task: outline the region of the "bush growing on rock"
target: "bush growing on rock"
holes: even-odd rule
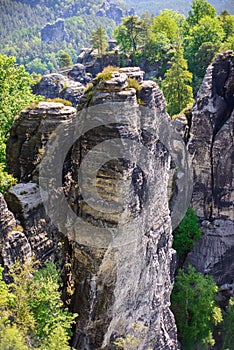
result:
[[[7,284],[3,281],[2,276],[3,268],[0,269],[0,350],[27,350],[31,349],[44,350],[70,350],[69,341],[71,335],[70,328],[77,314],[72,315],[66,308],[63,308],[63,304],[59,290],[60,286],[60,277],[55,265],[51,263],[47,263],[43,269],[36,270],[31,261],[27,261],[22,265],[19,261],[10,267],[9,273],[12,283]]]

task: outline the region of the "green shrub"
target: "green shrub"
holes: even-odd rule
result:
[[[233,333],[234,327],[234,297],[230,298],[229,304],[227,308],[226,312],[224,316],[224,320],[222,326],[223,341],[223,345],[222,350],[234,349],[234,331]]]
[[[97,82],[110,80],[112,77],[112,73],[115,72],[120,72],[120,68],[113,66],[108,66],[104,68],[102,72],[98,73],[96,79]]]
[[[49,102],[55,102],[64,104],[66,106],[72,106],[72,103],[69,101],[65,99],[59,98],[55,98],[51,99],[49,98],[44,101]]]
[[[5,169],[5,165],[1,163],[0,164],[0,192],[4,194],[7,190],[17,183],[17,179],[15,179],[10,173],[9,175]]]
[[[34,267],[32,261],[27,261],[22,265],[19,261],[10,267],[9,274],[13,281],[9,286],[2,279],[2,267],[0,270],[0,344],[11,344],[11,347],[0,347],[0,350],[27,350],[31,349],[44,350],[70,350],[69,341],[71,334],[71,326],[77,315],[71,313],[64,307],[59,290],[60,286],[60,277],[55,265],[51,263],[47,263],[44,268],[37,271]]]
[[[199,220],[195,212],[192,207],[189,207],[187,211],[185,216],[178,227],[177,227],[173,233],[174,239],[173,243],[173,247],[176,251],[178,255],[181,255],[188,252],[193,248],[195,240],[201,237],[202,233],[198,225]]]
[[[93,88],[93,83],[88,83],[85,88],[84,93],[84,94],[88,94],[88,93],[92,92]]]
[[[172,309],[174,313],[178,330],[178,337],[184,350],[194,350],[196,345],[201,345],[203,349],[208,349],[210,345],[214,345],[214,340],[212,334],[214,326],[222,321],[222,314],[220,309],[216,304],[215,300],[218,289],[211,276],[204,276],[200,273],[197,273],[193,267],[189,265],[187,273],[180,269],[176,279],[171,297],[172,305]]]
[[[140,91],[141,90],[141,86],[136,79],[132,78],[128,78],[127,80],[128,86],[128,88],[133,88],[137,91]]]

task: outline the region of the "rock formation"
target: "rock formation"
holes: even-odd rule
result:
[[[80,84],[90,81],[90,77],[87,77],[81,73],[75,75],[76,69],[76,64],[70,72],[70,78],[76,78],[77,75],[79,79],[74,79],[70,79],[61,74],[55,73],[44,75],[41,79],[33,88],[33,92],[38,95],[42,95],[46,98],[54,99],[52,98],[60,98],[65,99],[71,102],[74,107],[79,103],[80,99],[83,94],[84,90],[84,85]]]
[[[197,242],[193,250],[188,256],[186,264],[191,263],[200,271],[214,275],[216,281],[220,284],[226,283],[231,285],[233,281],[234,268],[231,262],[231,253],[234,249],[234,160],[233,156],[234,152],[234,54],[230,51],[219,55],[216,59],[208,68],[192,111],[192,124],[190,132],[191,137],[188,146],[189,151],[192,155],[193,159],[194,175],[194,190],[192,202],[195,209],[200,218],[204,221],[201,226],[204,234],[202,239]]]
[[[135,11],[132,7],[130,11],[128,11],[124,10],[120,7],[113,3],[109,0],[105,0],[107,1],[104,1],[100,9],[97,11],[96,16],[107,17],[114,20],[118,26],[121,22],[122,17],[128,16],[129,15],[133,16],[135,15]]]
[[[38,182],[38,166],[43,155],[45,146],[50,136],[59,125],[64,124],[64,132],[66,132],[66,125],[76,116],[76,111],[74,107],[65,106],[61,103],[49,102],[40,102],[34,105],[34,104],[23,110],[15,120],[11,129],[9,141],[7,147],[7,165],[10,172],[21,182],[26,182],[33,181]]]
[[[47,42],[45,43],[56,41],[60,42],[63,41],[69,42],[69,36],[65,28],[65,20],[63,19],[57,19],[53,24],[49,23],[46,24],[41,30],[41,38],[42,42]]]
[[[70,247],[65,253],[70,255],[72,275],[74,280],[74,293],[71,300],[71,309],[79,314],[74,334],[72,346],[77,349],[112,349],[112,342],[127,335],[133,335],[136,342],[135,350],[147,349],[178,350],[174,318],[169,308],[175,261],[172,246],[172,231],[167,192],[171,157],[166,147],[160,142],[158,121],[170,119],[165,111],[165,101],[157,85],[153,82],[142,82],[140,69],[125,69],[124,72],[115,72],[108,81],[94,81],[94,88],[83,97],[77,117],[74,108],[55,103],[42,102],[23,111],[13,124],[8,145],[8,168],[23,184],[19,184],[10,191],[6,198],[10,209],[21,223],[26,237],[32,250],[41,251],[34,240],[41,239],[46,242],[42,249],[44,256],[58,246],[62,235],[69,240]],[[63,180],[63,188],[55,188],[54,194],[43,199],[48,216],[43,212],[37,185],[28,181],[38,182],[52,165],[52,175]],[[38,167],[44,154],[49,137],[56,128],[54,139],[55,147],[41,175],[38,172]],[[93,203],[92,180],[93,166],[105,155],[107,158],[98,171],[94,182],[101,199]],[[79,169],[93,149],[95,154],[94,160],[88,161],[88,170],[85,174],[84,181],[79,176]],[[133,73],[138,75],[140,83],[138,91],[128,86],[127,77]],[[71,145],[59,168],[61,154],[70,136]],[[9,217],[3,225],[7,232],[13,219],[4,206],[4,211]],[[46,185],[54,184],[53,180],[40,182],[46,194]],[[129,144],[127,160],[120,150]],[[77,129],[82,136],[73,142],[72,136]],[[62,200],[66,195],[67,210],[63,211]],[[114,158],[108,155],[110,149],[117,154]],[[110,207],[121,208],[113,213],[109,211]],[[141,164],[147,164],[147,169],[141,170]],[[55,212],[57,222],[50,223],[53,218]],[[84,129],[88,119],[89,130]],[[110,142],[105,150],[105,140]],[[108,203],[102,208],[102,200]],[[68,220],[70,215],[76,221]],[[58,230],[54,230],[53,223],[57,226]],[[78,218],[80,224],[76,225]]]

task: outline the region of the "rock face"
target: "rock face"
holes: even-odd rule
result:
[[[170,157],[166,149],[160,142],[157,135],[156,114],[163,118],[168,119],[165,109],[165,102],[159,89],[154,82],[143,82],[141,88],[142,108],[138,106],[136,89],[127,88],[127,74],[117,72],[112,74],[112,79],[97,83],[93,91],[91,100],[87,97],[92,121],[103,119],[103,124],[84,135],[81,140],[72,147],[71,152],[72,165],[68,173],[67,194],[68,200],[74,212],[88,224],[93,224],[97,227],[105,228],[105,236],[110,237],[113,230],[117,229],[116,237],[117,241],[123,239],[124,243],[115,246],[115,242],[95,248],[83,245],[79,236],[88,236],[87,228],[79,228],[77,241],[73,243],[72,256],[75,285],[76,291],[72,300],[73,310],[79,314],[72,346],[78,349],[111,349],[112,342],[122,336],[133,334],[136,340],[136,349],[178,349],[176,338],[176,331],[173,317],[169,309],[172,283],[174,254],[171,248],[172,241],[170,220],[166,187],[168,183],[170,163]],[[97,190],[106,201],[112,199],[115,203],[121,203],[121,198],[125,198],[122,212],[114,215],[87,204],[77,187],[78,165],[95,145],[101,144],[107,140],[118,138],[123,145],[125,140],[136,140],[136,145],[131,148],[131,162],[110,161],[103,165],[97,175],[96,182]],[[148,159],[150,172],[145,176],[136,164],[140,157],[139,141],[144,143],[148,150],[147,155],[153,154],[153,160]],[[143,214],[147,193],[147,185],[155,178],[153,197],[150,201],[150,210]],[[119,223],[135,218],[135,224],[131,229]],[[84,188],[90,193],[90,175],[89,171],[86,175],[88,185]],[[144,112],[144,103],[152,108],[153,113]],[[102,157],[104,149],[95,152],[95,159]],[[133,187],[132,191],[122,185],[131,183]],[[128,239],[136,232],[138,236],[133,241]],[[92,162],[87,168],[92,170]],[[105,125],[108,120],[112,124]],[[124,121],[120,121],[124,114]],[[115,189],[118,182],[118,190]]]
[[[23,230],[32,250],[45,257],[59,247],[60,230],[69,241],[70,249],[62,254],[70,254],[71,270],[74,282],[74,292],[70,302],[71,309],[79,314],[71,346],[77,349],[113,349],[113,341],[132,334],[136,341],[135,350],[151,349],[174,350],[178,349],[174,318],[170,310],[170,295],[172,287],[175,257],[172,247],[172,231],[167,192],[171,157],[166,147],[159,141],[158,120],[168,121],[169,118],[165,111],[165,101],[157,85],[153,81],[142,82],[139,91],[129,87],[127,81],[129,70],[122,73],[116,72],[108,82],[96,81],[93,90],[85,95],[77,116],[73,108],[53,103],[40,103],[35,107],[24,110],[14,122],[8,146],[8,167],[11,172],[26,184],[19,184],[10,191],[7,197],[8,206],[23,226]],[[51,170],[64,179],[63,188],[68,205],[75,218],[79,218],[79,225],[68,220],[69,210],[64,212],[61,208],[60,197],[55,198],[48,196],[48,201],[52,203],[53,210],[58,212],[57,231],[43,211],[37,185],[28,181],[38,181],[38,166],[49,137],[58,125],[63,125],[63,130],[58,149],[63,150],[63,141],[69,137],[68,129],[69,125],[80,130],[81,136],[78,141],[72,143],[62,170],[56,167]],[[98,171],[94,182],[101,199],[92,203],[93,183],[92,176],[95,164],[105,155],[107,158]],[[88,161],[88,167],[84,179],[79,177],[79,169],[92,149],[96,157]],[[15,223],[10,213],[2,225],[5,231]],[[121,155],[121,150],[129,142],[128,159]],[[86,130],[84,125],[89,117],[92,129]],[[144,172],[141,168],[140,161],[148,165]],[[108,210],[113,206],[121,209],[113,212]],[[110,148],[117,155],[113,158],[109,154]],[[102,207],[102,200],[107,201],[107,205]],[[110,142],[105,150],[105,140]],[[61,187],[54,194],[61,193]],[[94,148],[100,144],[102,148]],[[89,105],[89,111],[84,110]],[[86,120],[82,119],[84,113]]]
[[[189,255],[186,263],[193,263],[200,271],[213,274],[219,283],[232,283],[233,275],[234,271],[233,266],[230,262],[230,254],[234,248],[233,244],[234,230],[233,222],[234,218],[234,159],[233,157],[234,151],[234,57],[233,52],[228,52],[219,55],[215,61],[208,67],[204,80],[198,94],[192,113],[192,124],[190,133],[191,137],[188,146],[189,152],[193,155],[194,178],[194,190],[192,202],[195,209],[202,220],[209,220],[210,222],[205,221],[202,227],[204,234],[203,238],[196,244],[193,250]]]
[[[60,42],[63,41],[69,42],[69,36],[65,28],[65,20],[61,19],[57,19],[53,24],[49,23],[46,24],[41,30],[41,40],[46,43],[56,41]]]
[[[192,125],[190,132],[191,136],[188,148],[190,153],[193,154],[194,176],[194,186],[193,205],[200,217],[209,219],[216,218],[227,218],[234,219],[234,209],[233,207],[234,195],[233,189],[234,185],[233,181],[234,177],[233,170],[233,145],[234,115],[233,111],[234,105],[234,58],[232,53],[220,54],[215,62],[209,67],[197,97],[196,102],[193,108]]]
[[[60,260],[64,260],[64,254],[62,252],[60,243],[63,237],[59,233],[55,227],[51,225],[49,220],[46,216],[40,195],[38,185],[31,183],[19,184],[13,187],[8,193],[5,201],[2,195],[0,193],[0,254],[4,267],[8,267],[18,259],[22,259],[22,260],[34,257],[37,260],[43,262],[49,258],[55,261]]]
[[[73,106],[76,106],[79,102],[82,96],[84,91],[84,87],[80,82],[84,83],[88,82],[88,77],[86,80],[86,76],[82,74],[79,74],[79,79],[75,79],[73,80],[66,77],[61,74],[55,73],[45,75],[41,78],[40,82],[36,84],[33,88],[33,92],[38,95],[42,95],[46,98],[54,99],[52,98],[60,98],[65,99],[71,102]],[[70,74],[71,78],[75,78],[75,65]],[[90,77],[89,80],[90,82]]]
[[[9,172],[13,174],[19,181],[24,182],[33,181],[38,183],[38,168],[41,159],[44,152],[44,148],[50,136],[59,125],[64,124],[64,131],[66,134],[66,126],[76,115],[76,111],[74,107],[65,106],[61,103],[49,102],[40,102],[37,104],[29,107],[23,110],[15,120],[12,127],[7,147],[7,164]]]
[[[107,1],[104,1],[100,9],[97,11],[96,16],[107,17],[114,20],[118,26],[121,22],[122,17],[128,16],[129,15],[133,16],[135,15],[135,11],[132,7],[130,11],[127,12],[120,7],[118,6],[114,3],[110,2],[110,0],[105,0]]]

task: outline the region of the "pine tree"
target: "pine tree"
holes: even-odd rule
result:
[[[177,114],[181,111],[191,103],[193,102],[193,96],[191,84],[192,82],[192,73],[188,71],[188,66],[186,61],[183,56],[183,51],[182,46],[178,45],[172,62],[171,63],[171,68],[167,70],[165,74],[165,78],[162,85],[164,94],[167,102],[167,108],[168,112],[171,116]]]
[[[103,26],[99,26],[97,29],[91,32],[90,42],[93,48],[98,50],[98,55],[101,56],[104,54],[108,45],[106,39],[106,30],[101,27]]]

